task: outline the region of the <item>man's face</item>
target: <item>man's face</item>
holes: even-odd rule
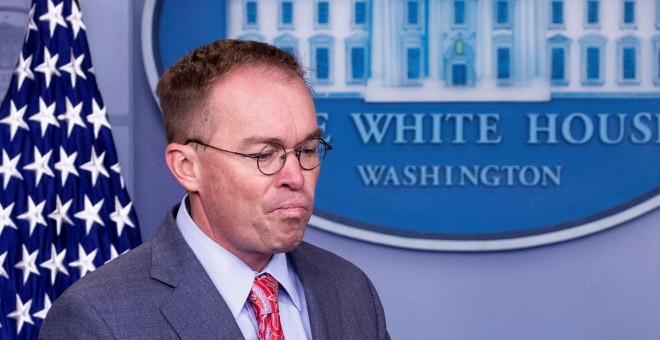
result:
[[[193,218],[205,233],[254,269],[272,254],[290,251],[299,244],[312,213],[315,188],[320,168],[308,171],[302,169],[294,153],[288,154],[283,168],[274,175],[267,176],[260,172],[254,159],[197,146],[199,186],[198,197],[202,211],[193,204],[192,211]],[[311,137],[318,137],[318,125],[313,101],[303,81],[297,78],[286,80],[280,71],[266,69],[262,66],[254,68],[243,68],[236,71],[226,79],[212,87],[208,100],[209,108],[216,124],[210,140],[203,142],[224,149],[247,154],[257,153],[268,143],[277,143],[283,145],[287,151],[298,148]]]

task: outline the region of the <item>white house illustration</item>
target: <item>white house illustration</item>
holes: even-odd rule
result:
[[[546,101],[554,97],[660,97],[660,0],[228,0],[228,37],[268,42],[296,53],[311,70],[310,79],[318,97],[345,97],[363,98],[366,102],[447,101]]]

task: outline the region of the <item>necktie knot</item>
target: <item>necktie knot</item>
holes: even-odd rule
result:
[[[265,273],[255,278],[249,297],[249,300],[253,307],[258,323],[259,338],[263,340],[269,340],[274,339],[283,340],[284,337],[280,322],[278,302],[278,291],[279,285],[276,279],[269,274]]]

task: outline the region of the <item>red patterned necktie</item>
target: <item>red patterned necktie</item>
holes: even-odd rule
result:
[[[258,323],[259,340],[284,340],[284,334],[281,326],[278,303],[278,282],[274,277],[266,273],[255,278],[249,297],[249,300],[253,307]]]

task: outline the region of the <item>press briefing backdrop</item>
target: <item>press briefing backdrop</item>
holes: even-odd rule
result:
[[[658,135],[658,11],[656,1],[632,1],[633,9],[626,9],[625,1],[601,1],[575,9],[569,1],[212,1],[85,1],[82,5],[97,76],[113,125],[132,127],[137,133],[115,139],[125,172],[146,240],[151,236],[167,210],[183,193],[163,164],[164,137],[152,91],[154,74],[191,48],[224,37],[255,38],[293,48],[312,67],[321,127],[336,149],[322,169],[317,198],[317,212],[305,239],[350,259],[366,271],[381,294],[391,334],[395,339],[588,338],[653,338],[660,334],[660,246]],[[145,52],[161,51],[154,69],[144,68]],[[153,26],[156,11],[169,16],[176,25]],[[159,39],[141,40],[146,24]],[[295,14],[306,7],[308,15]]]
[[[324,164],[317,193],[318,201],[310,225],[338,234],[387,245],[417,249],[475,251],[516,249],[559,242],[601,231],[640,216],[660,206],[660,174],[657,159],[660,142],[660,114],[657,110],[660,84],[660,4],[653,0],[588,2],[488,0],[476,1],[411,0],[407,1],[196,1],[195,7],[185,3],[153,0],[146,3],[142,25],[143,58],[152,89],[165,68],[197,44],[220,38],[237,38],[268,42],[296,54],[308,68],[324,138],[335,146],[331,161]]]
[[[142,55],[151,88],[161,71],[191,48],[224,37],[267,41],[296,54],[310,69],[310,80],[315,89],[320,127],[336,149],[323,167],[317,191],[316,209],[307,238],[342,254],[365,268],[381,291],[394,338],[540,338],[651,337],[658,334],[658,308],[649,303],[660,280],[656,250],[639,248],[640,234],[624,223],[648,214],[660,205],[660,113],[658,107],[660,92],[660,9],[657,1],[403,1],[226,1],[195,2],[147,1],[142,15]],[[498,253],[453,254],[410,250],[461,251],[510,250]],[[512,250],[556,243],[588,235],[578,241],[518,252]]]

